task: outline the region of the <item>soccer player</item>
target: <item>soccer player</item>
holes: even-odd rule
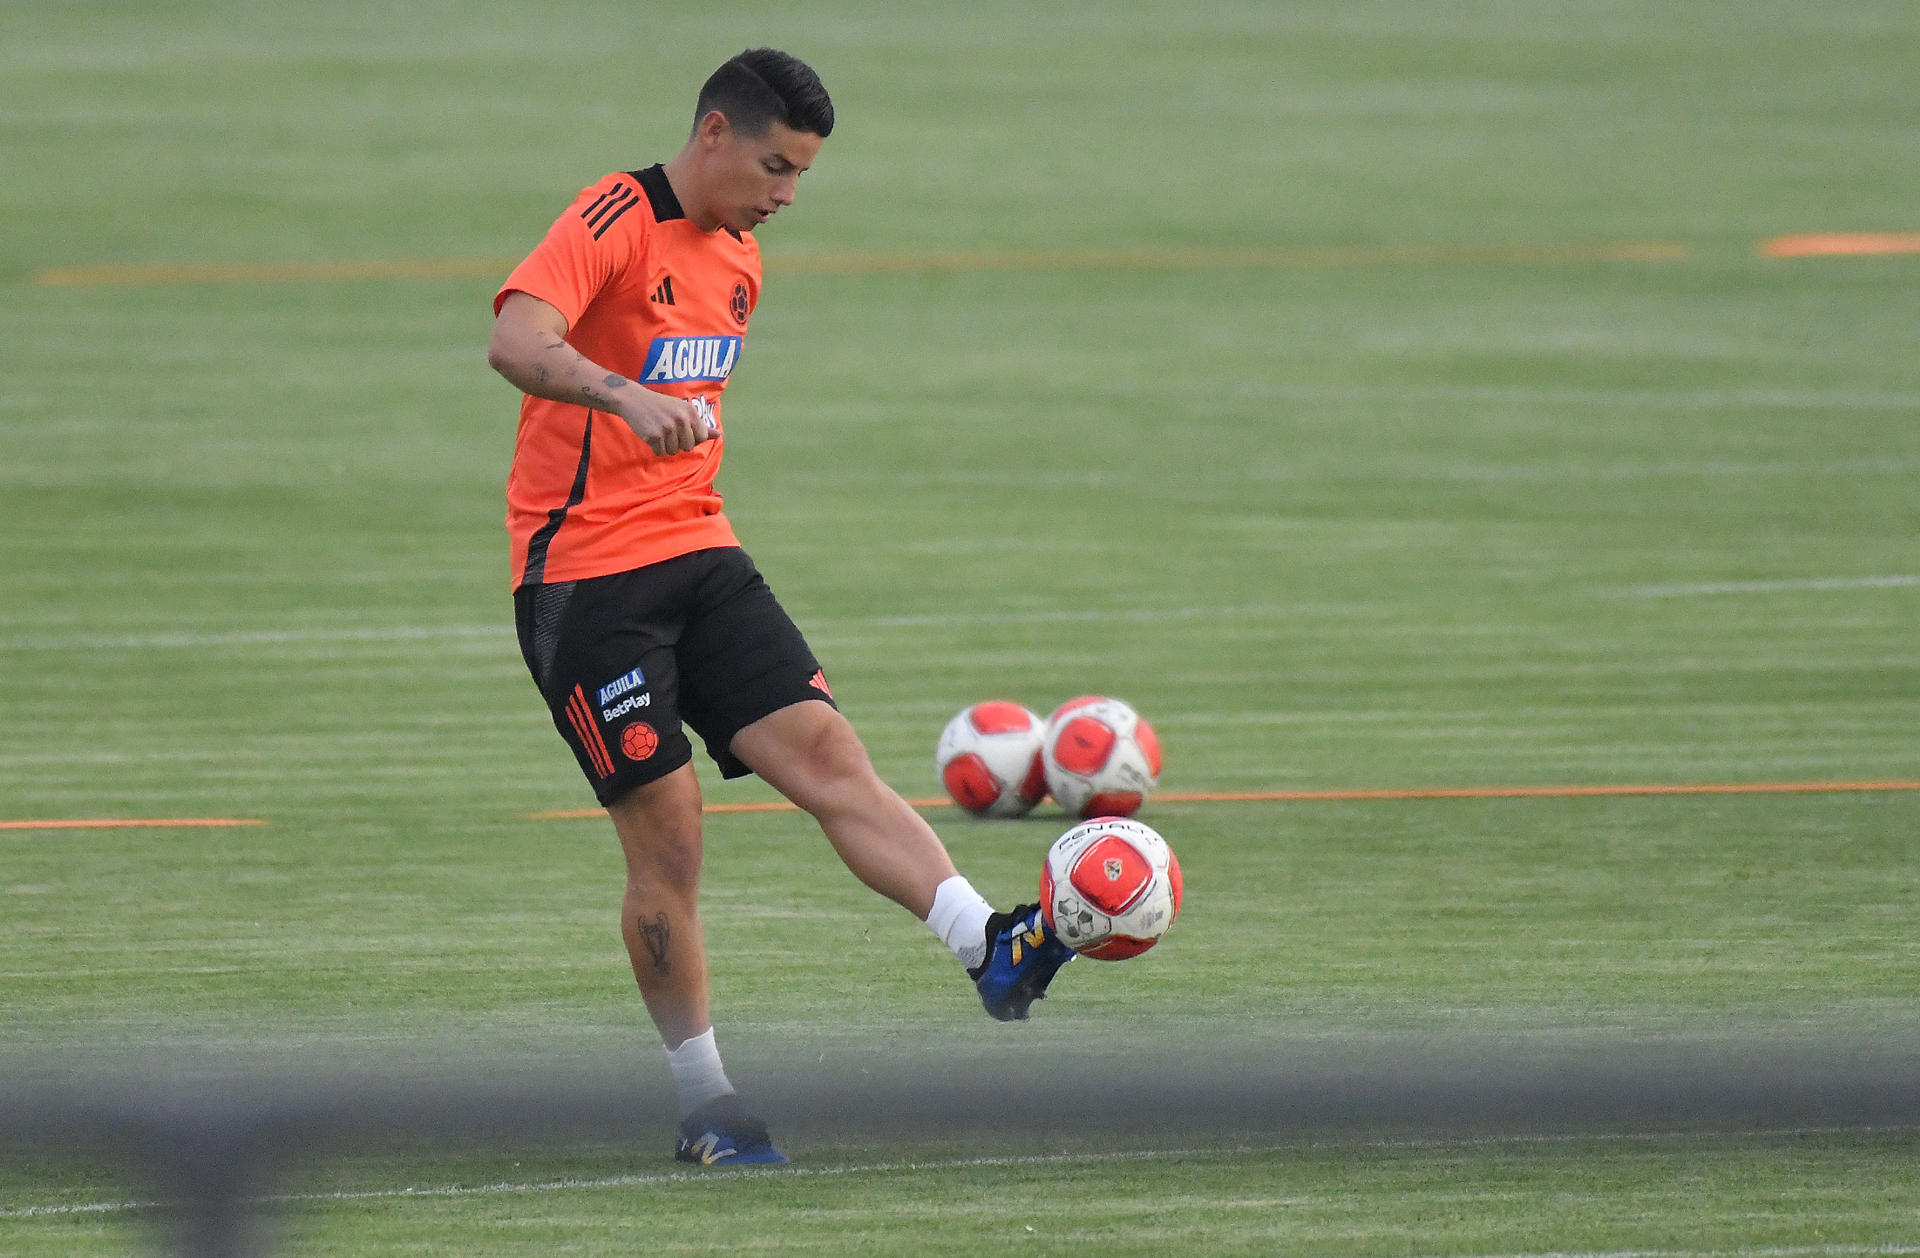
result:
[[[524,394],[506,494],[517,630],[524,657],[563,737],[611,819],[627,863],[621,930],[643,1000],[664,1044],[682,1108],[676,1158],[701,1163],[786,1161],[730,1084],[715,1045],[697,893],[702,856],[702,803],[685,726],[698,734],[726,779],[756,773],[816,819],[839,857],[863,883],[917,915],[966,967],[989,1014],[1023,1020],[1071,952],[1047,930],[1036,904],[997,913],[958,872],[932,828],[875,773],[861,741],[835,704],[821,666],[736,539],[714,486],[727,436],[720,398],[736,366],[762,283],[755,229],[788,205],[835,122],[830,97],[811,67],[784,53],[763,47],[727,60],[702,86],[687,143],[667,164],[608,175],[582,191],[497,292],[488,363]]]

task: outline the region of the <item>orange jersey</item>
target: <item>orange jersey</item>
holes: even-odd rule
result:
[[[738,545],[714,484],[725,446],[718,399],[739,359],[761,279],[759,252],[753,237],[726,230],[703,232],[687,219],[662,167],[611,174],[582,192],[502,286],[493,301],[496,315],[509,293],[521,291],[554,305],[568,321],[567,341],[589,360],[672,397],[707,399],[719,435],[688,452],[656,456],[619,417],[581,405],[524,396],[506,493],[514,586],[609,575],[707,548]]]

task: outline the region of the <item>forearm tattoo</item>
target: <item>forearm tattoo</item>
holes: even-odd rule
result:
[[[611,409],[611,398],[593,385],[589,384],[581,387],[579,391],[582,398],[602,409]],[[628,385],[629,381],[624,377],[617,374],[610,373],[604,377],[603,382],[609,389],[620,389]]]

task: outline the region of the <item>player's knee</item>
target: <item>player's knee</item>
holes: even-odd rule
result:
[[[627,888],[629,893],[646,894],[663,889],[679,895],[690,895],[697,889],[702,861],[702,846],[697,835],[656,834],[643,844],[625,844],[627,860]]]
[[[629,892],[664,888],[679,894],[690,894],[697,885],[704,847],[698,794],[674,789],[671,783],[660,783],[636,789],[609,807],[626,861]]]
[[[807,780],[827,789],[858,784],[874,776],[872,764],[863,744],[849,722],[834,712],[831,718],[821,722],[796,749],[798,766]]]

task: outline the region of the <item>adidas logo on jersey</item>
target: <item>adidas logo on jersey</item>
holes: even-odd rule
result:
[[[651,302],[672,306],[676,304],[674,296],[671,276],[663,277],[663,278],[651,295]]]
[[[651,343],[645,364],[638,378],[645,384],[697,381],[719,382],[727,380],[740,354],[743,338],[739,336],[693,336],[689,337],[656,337]]]

